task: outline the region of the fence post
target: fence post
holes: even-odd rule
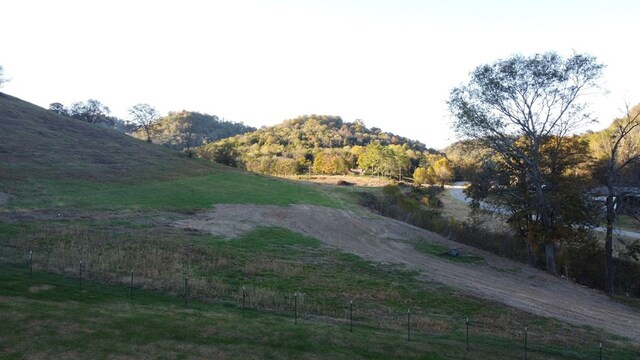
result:
[[[524,353],[524,359],[527,360],[527,327],[525,327],[524,336],[524,346],[525,344]]]
[[[599,359],[602,360],[602,344],[600,341],[599,348]]]
[[[469,349],[469,319],[467,316],[466,321],[466,350],[468,353]]]
[[[184,280],[184,301],[185,307],[188,307],[188,277],[185,277]]]
[[[353,316],[352,318],[353,312],[353,300],[350,300],[350,331],[352,334],[353,330]]]
[[[133,275],[134,271],[135,270],[131,269],[130,276],[130,289],[129,296],[132,297],[133,295]]]
[[[297,324],[297,302],[298,294],[296,291],[294,294],[294,324]]]
[[[82,276],[83,264],[82,260],[80,260],[79,267],[79,288],[82,289]]]
[[[410,309],[408,309],[407,314],[407,341],[411,341],[411,335],[410,318]]]
[[[29,265],[30,275],[30,279],[33,280],[33,251],[31,250],[29,250]]]
[[[243,319],[245,316],[245,287],[243,284],[242,289],[242,313]]]

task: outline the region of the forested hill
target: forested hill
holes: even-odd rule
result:
[[[188,152],[195,147],[229,137],[257,130],[254,128],[240,123],[222,120],[218,116],[183,110],[178,112],[171,112],[166,116],[156,120],[150,125],[150,137],[152,142],[158,144],[177,150],[185,150]],[[140,139],[146,139],[146,133],[142,127],[130,135]]]
[[[338,174],[347,173],[349,169],[358,168],[367,171],[388,175],[401,173],[408,174],[420,164],[426,154],[434,154],[436,151],[419,142],[374,128],[367,128],[362,121],[345,122],[339,116],[321,115],[304,115],[284,122],[278,125],[262,129],[209,144],[200,149],[200,155],[211,160],[229,165],[245,168],[251,171],[279,175],[288,175],[307,172],[311,169],[314,173],[329,174]]]

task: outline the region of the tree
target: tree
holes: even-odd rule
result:
[[[614,226],[618,213],[624,210],[628,213],[632,212],[629,205],[625,206],[624,199],[628,199],[630,195],[638,192],[639,179],[628,172],[632,165],[637,165],[640,160],[640,103],[632,109],[627,108],[625,116],[615,120],[611,127],[600,133],[596,141],[596,145],[600,153],[604,171],[607,194],[605,205],[606,221],[605,250],[605,290],[609,295],[613,295],[613,285],[614,281],[613,270],[613,252],[612,247]]]
[[[141,126],[145,132],[147,137],[147,142],[151,143],[151,128],[154,122],[154,121],[158,119],[159,115],[155,108],[148,104],[144,103],[140,103],[133,106],[128,110],[133,122]]]
[[[56,103],[51,103],[49,106],[49,110],[50,110],[60,115],[66,116],[70,116],[69,111],[64,105],[58,102],[54,102]]]
[[[347,174],[349,170],[349,167],[344,155],[336,151],[329,150],[325,150],[318,153],[315,156],[313,164],[313,171],[318,174],[336,175],[337,174]]]
[[[110,113],[110,109],[97,100],[93,99],[89,99],[86,103],[82,102],[77,102],[72,104],[68,112],[71,117],[83,121],[93,124],[106,124],[110,126],[114,125],[113,119],[108,116]]]
[[[237,167],[238,163],[238,159],[240,156],[235,143],[226,139],[214,143],[208,144],[204,148],[202,152],[202,157],[206,158],[215,162],[231,166]]]
[[[197,131],[195,123],[194,125],[194,120],[189,117],[184,117],[186,118],[182,118],[178,125],[178,133],[184,150],[189,158],[193,157],[194,153],[193,148],[196,144],[196,139]]]
[[[429,174],[427,169],[423,167],[417,167],[413,174],[413,178],[414,182],[418,187],[422,185],[422,184],[426,184],[428,181]]]
[[[4,69],[2,65],[0,65],[0,88],[7,82],[10,80],[4,76]]]
[[[364,151],[358,158],[358,167],[364,170],[365,173],[370,170],[372,176],[381,173],[383,153],[384,149],[380,144],[372,143],[365,147]]]
[[[404,172],[410,168],[411,162],[407,153],[408,147],[406,143],[402,145],[389,145],[389,150],[393,165],[393,171],[398,175],[398,181],[402,181],[403,170]]]
[[[460,178],[466,180],[473,178],[476,173],[481,170],[481,168],[486,161],[491,161],[491,151],[482,147],[477,145],[475,141],[459,141],[452,144],[445,149],[444,152],[447,158],[453,163],[456,173],[456,178]]]
[[[504,185],[511,190],[511,196],[518,194],[525,206],[510,206],[512,220],[528,220],[524,217],[531,216],[535,221],[537,231],[527,234],[535,241],[544,245],[547,271],[556,275],[557,220],[552,211],[549,178],[542,168],[543,156],[563,154],[552,150],[564,149],[564,142],[570,133],[590,121],[582,96],[597,88],[603,66],[592,56],[577,53],[566,59],[553,52],[528,57],[518,56],[477,67],[472,73],[468,84],[452,89],[448,103],[455,120],[456,133],[462,138],[478,140],[481,144],[496,152],[502,161],[505,169],[514,182]],[[504,202],[507,206],[515,202]]]
[[[442,157],[442,158],[438,160],[433,164],[432,168],[435,175],[438,180],[444,189],[444,183],[449,182],[453,179],[455,174],[453,165],[446,157]]]

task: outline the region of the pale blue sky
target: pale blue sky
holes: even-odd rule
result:
[[[428,146],[442,147],[454,140],[446,103],[450,89],[462,83],[476,66],[518,53],[527,55],[552,50],[568,56],[574,51],[592,54],[607,66],[603,83],[611,92],[591,98],[593,111],[601,120],[600,128],[611,122],[625,102],[640,103],[639,74],[636,67],[637,19],[640,1],[439,1],[381,0],[375,1],[321,0],[138,1],[4,0],[0,25],[0,63],[11,80],[2,91],[46,107],[52,102],[70,103],[94,97],[110,107],[116,116],[127,117],[126,109],[139,102],[148,102],[163,112],[183,109],[204,112],[254,126],[271,125],[305,113],[340,115],[347,121],[362,119],[365,124],[425,142]]]

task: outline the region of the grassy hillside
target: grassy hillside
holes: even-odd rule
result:
[[[90,180],[94,182],[128,183],[140,180],[172,178],[184,175],[202,174],[211,171],[206,165],[187,161],[178,153],[131,138],[115,131],[62,116],[0,92],[0,181],[33,181],[42,179],[63,180]]]
[[[271,204],[312,203],[331,206],[333,202],[310,187],[283,181],[275,181],[226,167],[185,157],[181,153],[135,139],[112,130],[65,117],[0,92],[0,196],[0,209],[11,210],[78,208],[83,209],[104,209],[187,210],[210,207],[213,203],[266,203]]]

